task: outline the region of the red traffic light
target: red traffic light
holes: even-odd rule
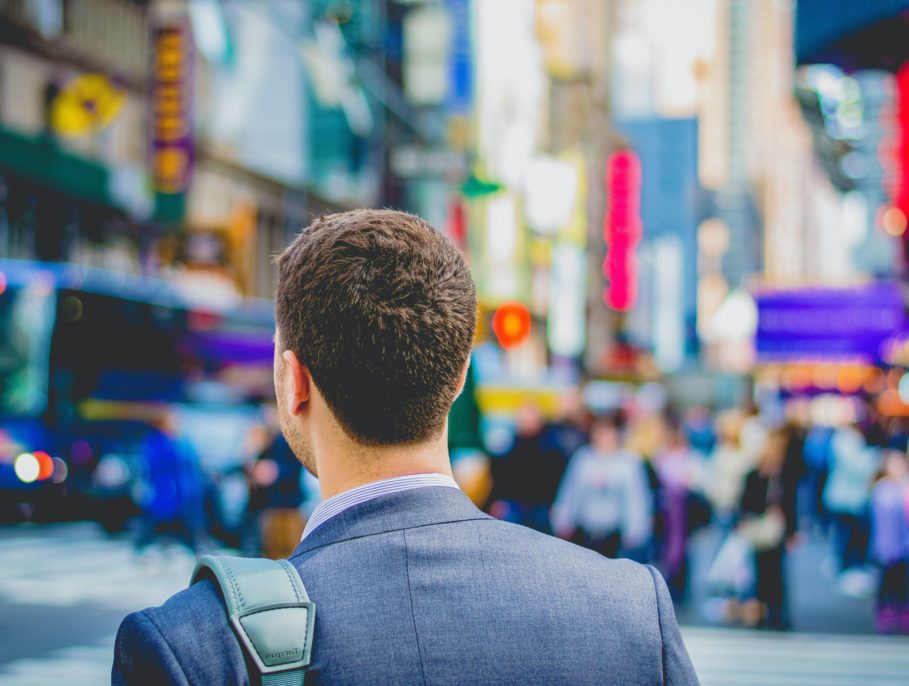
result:
[[[507,303],[500,306],[495,312],[492,319],[492,327],[501,347],[505,349],[510,349],[518,347],[526,341],[530,334],[532,325],[530,312],[527,307],[520,303]]]

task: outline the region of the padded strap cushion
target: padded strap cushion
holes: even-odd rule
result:
[[[221,587],[230,623],[238,640],[257,669],[263,686],[302,686],[311,653],[315,609],[295,568],[288,561],[224,556],[203,556],[196,565],[191,584],[205,577],[212,577]],[[250,674],[251,682],[256,683],[255,675]]]

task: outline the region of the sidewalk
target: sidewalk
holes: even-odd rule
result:
[[[909,681],[909,638],[801,633],[795,632],[784,633],[708,628],[684,627],[683,633],[688,650],[703,686],[905,686]]]
[[[789,599],[793,630],[814,633],[855,634],[873,634],[874,598],[851,598],[840,593],[834,575],[823,571],[824,562],[830,555],[830,544],[821,538],[806,536],[797,549],[789,555],[788,566]],[[718,622],[710,617],[703,580],[720,542],[718,531],[709,528],[698,533],[691,542],[691,596],[689,602],[678,610],[680,623],[695,626],[719,626]],[[909,676],[905,683],[909,684]]]

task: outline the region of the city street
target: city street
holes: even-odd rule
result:
[[[129,539],[110,539],[94,524],[77,523],[42,527],[6,528],[0,535],[0,633],[5,639],[0,646],[0,684],[20,686],[65,683],[74,686],[91,686],[109,682],[113,643],[118,625],[127,612],[161,602],[187,584],[195,561],[181,550],[173,550],[170,559],[151,560],[145,567],[136,562]]]
[[[855,598],[839,593],[836,577],[832,572],[834,565],[830,555],[831,547],[828,541],[816,536],[804,538],[797,549],[790,555],[788,568],[789,598],[793,628],[797,631],[812,633],[861,634],[873,634],[873,603],[871,598]],[[718,623],[716,616],[717,603],[711,604],[706,590],[699,581],[703,579],[719,545],[719,538],[716,530],[708,529],[695,536],[691,542],[692,558],[692,600],[678,611],[681,622],[688,625],[714,625]]]
[[[92,524],[78,523],[41,527],[6,528],[0,531],[0,633],[6,638],[0,645],[0,685],[23,686],[65,683],[71,686],[94,685],[108,681],[114,636],[121,618],[129,611],[158,603],[187,584],[194,561],[182,551],[140,565],[134,558],[128,538],[109,539]],[[794,624],[799,631],[782,634],[710,627],[702,616],[700,593],[690,607],[681,610],[687,646],[704,685],[742,686],[764,684],[803,686],[879,686],[905,684],[909,666],[909,639],[870,636],[871,601],[845,599],[834,592],[833,582],[819,584],[816,566],[824,559],[824,545],[815,542],[800,549],[792,558]],[[695,541],[694,574],[706,565],[716,538],[708,533]]]
[[[199,554],[291,555],[305,529],[331,518],[352,546],[333,544],[328,526],[303,544],[321,557],[303,573],[320,604],[310,680],[331,683],[595,684],[647,681],[725,686],[909,686],[909,0],[0,0],[0,686],[109,684],[117,629],[129,613],[160,604],[187,586]],[[166,612],[154,623],[182,666],[135,641],[125,631],[116,666],[124,682],[179,681],[184,670],[204,684],[243,680],[247,667],[212,654],[191,593],[183,614]],[[469,503],[490,516],[577,542],[601,555],[650,562],[664,575],[678,621],[676,628],[641,566],[638,582],[610,561],[512,530],[491,537]],[[267,664],[248,665],[252,684],[273,667],[290,681],[302,631],[264,628],[243,630]],[[240,602],[262,595],[289,621],[302,621],[274,587],[243,589],[243,573],[231,579]],[[681,627],[691,658],[669,650]]]

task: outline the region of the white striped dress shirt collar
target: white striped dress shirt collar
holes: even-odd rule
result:
[[[329,519],[354,506],[378,497],[419,488],[437,486],[448,487],[459,489],[458,485],[451,476],[435,473],[428,474],[417,474],[391,478],[366,484],[338,494],[320,503],[312,513],[305,527],[301,540],[305,539],[312,531]]]

